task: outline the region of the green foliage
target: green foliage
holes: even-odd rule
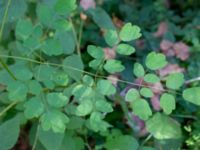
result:
[[[152,52],[147,55],[145,63],[148,68],[152,70],[157,70],[162,68],[166,66],[167,64],[166,58],[165,55],[164,55],[160,53]]]
[[[177,122],[173,119],[163,114],[157,113],[152,117],[152,118],[148,120],[146,126],[147,124],[147,129],[155,138],[160,139],[177,139],[181,137],[182,135],[179,123]],[[160,124],[159,125],[159,126],[156,125]]]
[[[92,149],[125,150],[182,149],[181,145],[192,147],[199,142],[198,129],[200,95],[199,78],[186,81],[192,75],[197,76],[198,63],[187,58],[195,56],[199,60],[198,53],[199,45],[199,11],[187,10],[188,6],[182,6],[179,11],[172,10],[172,6],[180,6],[177,1],[171,2],[168,8],[159,1],[149,1],[147,7],[144,1],[138,1],[136,6],[126,1],[91,1],[61,0],[17,0],[1,0],[0,5],[0,123],[0,150],[19,149],[21,142],[34,150],[75,150]],[[182,131],[185,124],[197,124],[194,131],[185,127],[191,137],[183,145]],[[30,145],[23,139],[24,135],[29,137]]]
[[[14,146],[17,141],[19,134],[19,124],[20,126],[19,122],[19,118],[17,117],[15,117],[11,119],[4,122],[4,123],[0,125],[0,138],[1,142],[0,147],[1,150],[6,150],[10,149]]]
[[[162,109],[163,107],[163,111],[167,114],[171,114],[172,110],[176,109],[175,108],[175,104],[176,104],[174,96],[170,94],[165,93],[163,94],[162,95],[160,99],[160,105]]]
[[[166,82],[166,86],[171,89],[175,89],[175,90],[180,88],[184,83],[184,75],[181,73],[172,73],[174,74],[170,74],[167,78]]]
[[[140,28],[138,26],[134,25],[133,25],[130,23],[126,23],[122,28],[119,34],[119,36],[121,40],[126,42],[131,41],[137,39],[141,37]]]

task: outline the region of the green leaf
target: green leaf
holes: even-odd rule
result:
[[[31,34],[33,31],[33,26],[30,20],[26,19],[27,20],[19,20],[17,23],[15,30],[15,34],[18,39],[23,40],[27,39]]]
[[[65,72],[61,71],[56,71],[53,75],[53,79],[52,80],[59,86],[66,86],[67,85],[69,81],[69,77],[68,76]]]
[[[157,113],[153,116],[153,117],[146,122],[146,125],[147,129],[155,138],[160,139],[177,139],[181,138],[182,135],[180,126],[178,122],[177,122],[173,119],[163,114]]]
[[[128,44],[119,44],[116,49],[117,53],[123,55],[130,55],[134,53],[135,52],[135,48]]]
[[[104,52],[102,48],[100,47],[95,46],[93,45],[89,45],[87,48],[87,52],[94,58],[99,59],[103,59],[104,57]]]
[[[19,134],[19,119],[20,118],[16,117],[14,118],[13,118],[4,122],[0,125],[0,149],[3,150],[7,150],[12,149],[12,147],[16,144]]]
[[[145,73],[143,66],[139,63],[135,63],[133,68],[133,72],[136,77],[143,77]]]
[[[200,105],[200,87],[191,87],[193,88],[189,88],[184,90],[182,95],[185,100],[192,103],[196,105]]]
[[[148,54],[146,58],[146,61],[145,62],[147,67],[152,70],[157,70],[162,68],[166,66],[167,64],[166,58],[165,55],[164,55],[160,53],[152,52]]]
[[[132,102],[140,98],[140,94],[139,94],[138,90],[137,90],[133,88],[131,88],[131,90],[130,88],[126,94],[125,99],[125,100],[131,102]]]
[[[66,126],[66,125],[69,121],[69,119],[66,115],[61,112],[57,110],[49,110],[43,114],[41,118],[41,123],[43,130],[47,131],[48,130],[52,129],[55,133],[64,133]]]
[[[70,31],[71,28],[72,30],[72,25],[69,21],[62,19],[58,19],[60,20],[56,20],[53,24],[53,26],[52,24],[53,28],[60,32]]]
[[[5,150],[12,149],[12,148],[15,144],[17,141],[19,134],[19,118],[17,117],[11,119],[6,121],[0,125],[0,142],[1,140],[0,148],[1,150]]]
[[[127,135],[120,135],[120,136],[110,139],[106,141],[105,148],[109,150],[138,150],[139,146],[138,142],[137,141],[134,137]]]
[[[91,76],[85,75],[83,78],[83,83],[86,85],[91,87],[92,85],[93,87],[94,82],[93,78]]]
[[[103,59],[95,59],[91,61],[90,60],[89,65],[90,67],[96,70],[100,68],[99,67],[103,61],[101,60]]]
[[[66,128],[70,130],[81,129],[85,122],[85,121],[82,117],[72,116],[71,118],[70,116],[70,121],[67,125]]]
[[[79,100],[85,99],[91,97],[93,93],[93,89],[92,88],[82,84],[81,84],[79,85],[78,85],[73,88],[72,93],[78,101]]]
[[[81,78],[83,73],[84,66],[82,61],[80,57],[79,56],[74,54],[74,55],[69,56],[64,59],[63,64],[64,65],[63,68],[69,76],[73,79],[77,81],[80,81]]]
[[[184,81],[184,75],[181,73],[173,73],[169,75],[166,80],[166,86],[171,89],[176,90],[180,88],[184,83],[185,79]]]
[[[63,140],[62,147],[58,150],[84,150],[85,144],[83,140],[81,140],[83,139],[77,136],[70,135],[70,133],[67,134],[65,134],[65,136]]]
[[[9,92],[8,94],[9,100],[14,101],[24,101],[26,98],[28,90],[28,88],[23,82],[17,81],[13,81],[12,83],[11,81],[7,88],[8,92]]]
[[[107,59],[105,66],[104,64],[104,68],[107,72],[112,73],[122,72],[125,68],[121,63],[121,61],[113,59],[109,59],[108,61]]]
[[[92,18],[94,21],[100,28],[107,29],[115,30],[115,27],[110,17],[104,9],[98,7],[98,8],[93,9],[89,9],[88,12],[92,17]]]
[[[147,73],[144,77],[144,81],[150,83],[156,83],[160,81],[160,79],[157,75],[150,73],[148,75]]]
[[[47,150],[60,150],[63,140],[64,136],[64,133],[56,133],[51,130],[47,131],[46,131],[41,128],[39,128],[38,134],[38,138],[41,143],[45,148]]]
[[[24,17],[27,9],[27,4],[25,0],[21,0],[15,1],[12,0],[9,6],[8,11],[7,17],[6,20],[8,22],[12,22]],[[4,15],[7,5],[8,1],[6,0],[1,0],[0,3],[0,24],[2,23]],[[19,7],[16,7],[17,6]]]
[[[89,121],[89,128],[90,128],[96,132],[100,131],[104,132],[106,131],[109,126],[110,128],[110,125],[106,122],[101,119],[103,119],[103,115],[101,113],[97,112],[93,112],[90,116]]]
[[[143,146],[145,147],[142,147],[138,150],[157,150],[155,148],[151,147]]]
[[[91,100],[84,100],[80,103],[82,104],[79,104],[76,110],[76,115],[81,116],[85,116],[91,113],[91,112],[93,108],[93,104]]]
[[[95,103],[95,108],[96,110],[101,112],[108,113],[113,111],[112,105],[108,102],[105,100],[97,100]]]
[[[106,30],[104,36],[104,38],[107,44],[112,47],[116,45],[117,43],[118,45],[119,40],[118,35],[116,30]]]
[[[113,86],[111,81],[109,80],[99,80],[97,83],[97,91],[104,95],[108,96],[112,95],[116,93],[116,88]]]
[[[135,25],[133,25],[130,23],[126,23],[122,28],[119,34],[121,40],[124,41],[128,42],[129,41],[137,39],[141,37],[141,35],[140,31],[141,31],[139,27]]]
[[[38,97],[33,97],[24,104],[25,109],[24,112],[25,116],[27,119],[31,119],[35,117],[38,118],[44,111],[44,106],[41,99]]]
[[[176,108],[175,104],[176,106],[176,102],[174,96],[170,94],[165,93],[163,94],[162,95],[160,99],[160,105],[163,110],[165,113],[166,114],[168,115],[171,114],[172,110],[174,110]]]
[[[37,8],[36,10],[37,16],[40,22],[45,25],[49,27],[50,26],[52,25],[53,16],[53,12],[51,8],[47,5],[43,4],[39,4],[38,6],[37,4]]]
[[[146,101],[147,100],[142,99],[138,99],[138,100],[133,101],[132,106],[131,104],[133,111],[133,113],[139,117],[139,118],[143,120],[147,120],[152,114],[152,113],[151,109],[149,105]]]
[[[57,0],[56,4],[55,5],[55,10],[58,14],[63,15],[69,15],[72,11],[76,9],[77,5],[76,4],[76,0]]]
[[[42,91],[42,87],[40,83],[36,80],[32,80],[28,82],[29,93],[36,95],[39,95]]]
[[[11,69],[13,73],[18,80],[25,81],[29,80],[33,77],[33,73],[31,71],[26,65],[22,64],[15,64],[13,69]]]
[[[66,106],[69,100],[70,99],[63,94],[63,93],[58,92],[54,92],[52,93],[48,93],[47,96],[47,101],[49,105],[56,108],[60,108],[65,106],[65,104]]]
[[[143,88],[140,90],[140,94],[143,96],[148,98],[153,97],[154,94],[153,93],[151,89],[149,88]]]
[[[50,56],[51,56],[55,55],[53,56],[61,55],[63,52],[63,50],[60,43],[57,39],[52,39],[50,38],[46,40],[45,41],[42,47],[42,51],[46,54]]]

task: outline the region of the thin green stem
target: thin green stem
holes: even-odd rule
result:
[[[5,11],[3,18],[2,24],[0,30],[0,43],[2,38],[4,28],[6,21],[8,13],[9,7],[11,3],[11,0],[8,0]],[[3,67],[15,81],[16,79],[15,75],[11,72],[7,65],[1,60],[1,57],[0,59],[0,63]]]
[[[3,32],[4,28],[7,17],[8,14],[8,10],[11,3],[11,0],[8,0],[5,11],[3,18],[2,24],[0,30],[0,42],[3,34]]]
[[[151,134],[149,134],[146,139],[142,142],[141,146],[145,145],[151,138],[153,135]]]
[[[72,26],[72,31],[75,39],[76,45],[77,53],[81,58],[80,45],[79,41],[77,37],[77,33],[75,28],[75,24],[74,26],[72,19],[70,17],[69,20],[70,21]]]
[[[36,132],[33,145],[32,148],[32,150],[36,150],[35,149],[37,145],[38,138],[39,130],[39,123],[36,130]]]
[[[79,49],[81,46],[82,35],[83,29],[84,21],[81,19],[79,31],[79,39],[78,37]]]
[[[3,67],[14,80],[18,80],[17,79],[15,76],[8,67],[1,59],[0,57],[0,63]]]
[[[53,63],[47,62],[41,62],[33,59],[22,57],[17,56],[1,55],[0,53],[0,57],[5,58],[11,58],[21,60],[27,61],[38,64],[48,65],[56,67],[61,67],[66,68],[80,72],[84,73],[88,75],[90,75],[94,77],[95,77],[95,76],[96,75],[90,72],[86,71],[80,69],[65,65]],[[162,89],[154,87],[147,85],[139,84],[131,82],[124,80],[117,79],[118,83],[119,82],[135,86],[139,87],[137,86],[140,86],[150,88],[164,92],[170,92],[169,90],[165,89]],[[105,76],[97,75],[96,77],[99,78],[107,79],[107,77]],[[182,93],[174,91],[170,91],[172,92],[178,95],[182,95]],[[117,80],[114,78],[112,79],[114,79]]]
[[[0,117],[4,115],[4,114],[18,103],[18,101],[15,101],[13,102],[7,106],[4,110],[0,112]]]

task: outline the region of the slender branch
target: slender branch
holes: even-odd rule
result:
[[[79,41],[77,37],[77,33],[75,28],[75,24],[74,26],[72,19],[70,17],[69,20],[71,22],[73,34],[75,39],[77,51],[77,53],[81,58],[80,45]]]
[[[32,150],[35,150],[37,144],[39,131],[39,123],[36,130],[36,132],[33,145],[32,148]]]
[[[11,3],[11,0],[8,0],[5,11],[3,18],[2,24],[0,30],[0,42],[3,34],[3,32],[4,28],[7,17],[8,14],[8,10]]]
[[[11,3],[11,0],[8,0],[5,11],[3,18],[2,24],[0,30],[0,43],[2,38],[4,28],[6,21],[8,13],[8,10]],[[15,81],[16,79],[16,78],[13,73],[12,73],[8,67],[1,59],[0,57],[0,63],[3,67]]]
[[[141,146],[145,145],[145,143],[149,141],[153,135],[151,134],[150,133],[142,143]]]
[[[185,84],[189,84],[197,81],[200,81],[200,77],[198,77],[185,81]]]
[[[18,101],[15,101],[13,102],[7,106],[4,110],[0,112],[0,117],[4,115],[4,114],[18,103]]]

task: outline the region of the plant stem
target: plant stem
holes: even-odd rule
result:
[[[151,134],[150,133],[142,143],[141,146],[143,146],[146,142],[150,140],[153,135]]]
[[[9,7],[11,3],[11,0],[8,0],[5,11],[3,18],[3,19],[0,31],[0,42],[1,40],[2,37],[5,24],[7,18],[8,12]]]
[[[8,13],[8,10],[11,3],[11,0],[8,0],[5,11],[3,18],[2,24],[0,30],[0,43],[2,38],[4,28],[6,21]],[[8,67],[1,59],[0,57],[0,63],[3,67],[15,81],[16,79],[16,78],[13,73],[12,73]]]
[[[7,106],[4,110],[0,112],[0,118],[2,116],[9,110],[19,102],[17,101],[15,101],[13,102]]]
[[[36,130],[36,132],[33,145],[32,148],[32,150],[35,150],[37,143],[38,139],[39,127],[39,123]]]
[[[125,101],[121,99],[121,97],[122,96],[118,95],[117,94],[118,100],[121,106],[125,116],[126,116],[131,128],[133,131],[134,133],[135,131],[134,127],[135,125],[135,124],[133,120],[129,114],[129,112]]]
[[[75,39],[77,51],[77,53],[81,58],[80,45],[80,44],[77,37],[77,33],[75,27],[71,18],[69,18],[69,20],[71,23],[72,27],[72,31]]]

